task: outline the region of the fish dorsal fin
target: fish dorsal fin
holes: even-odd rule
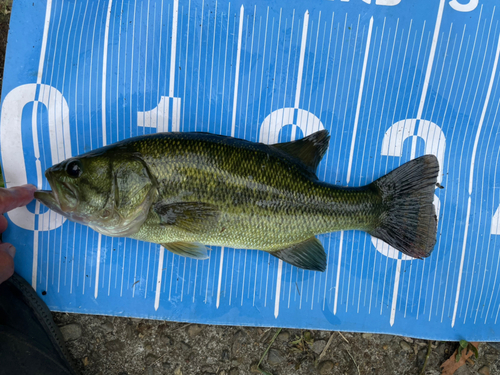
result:
[[[168,250],[178,255],[201,260],[208,259],[208,248],[202,244],[197,243],[183,242],[173,242],[169,243],[160,244]]]
[[[273,147],[300,161],[311,171],[315,173],[318,165],[322,159],[328,148],[330,137],[327,130],[321,130],[303,138],[295,141],[270,145]]]
[[[292,245],[286,248],[269,252],[274,256],[288,263],[300,268],[309,270],[320,271],[322,272],[326,270],[326,253],[320,241],[316,237],[312,237],[309,239],[300,243]]]

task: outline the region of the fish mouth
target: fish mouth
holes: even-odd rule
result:
[[[64,215],[75,210],[78,204],[78,197],[75,191],[68,183],[61,181],[55,184],[54,176],[47,170],[46,177],[52,190],[39,190],[35,192],[35,198],[54,211]]]
[[[34,197],[39,201],[50,209],[58,213],[63,215],[65,214],[62,210],[58,201],[53,191],[47,190],[38,190],[34,192]]]

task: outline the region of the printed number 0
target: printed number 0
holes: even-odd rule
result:
[[[43,104],[47,110],[52,164],[58,163],[72,156],[71,147],[71,141],[69,125],[69,107],[61,92],[51,86],[42,84],[38,85],[40,94],[38,100],[36,98],[37,84],[25,84],[17,87],[8,93],[3,102],[1,117],[0,136],[1,142],[0,146],[3,165],[3,171],[8,187],[22,185],[27,183],[26,163],[35,163],[37,174],[37,187],[42,188],[42,174],[38,141],[37,114],[36,109],[39,103]],[[33,103],[32,128],[34,159],[26,160],[24,155],[25,149],[29,149],[30,145],[23,145],[22,128],[21,128],[24,107],[29,103]],[[14,224],[28,230],[35,230],[35,214],[31,212],[25,207],[21,207],[7,213]],[[38,230],[45,230],[54,229],[62,225],[66,219],[62,215],[46,212],[38,216]]]
[[[305,110],[288,107],[273,111],[271,114],[266,117],[260,127],[259,142],[269,144],[273,144],[278,142],[281,129],[286,125],[295,125],[299,127],[304,135],[305,136],[309,135],[325,128],[319,119],[320,118]],[[296,123],[294,124],[294,116],[296,113]]]
[[[382,143],[382,148],[381,155],[386,156],[402,157],[403,145],[406,139],[413,137],[420,137],[425,143],[425,154],[434,154],[438,159],[440,167],[444,164],[444,159],[446,143],[445,137],[440,127],[431,121],[414,119],[406,119],[398,122],[392,125],[385,134]],[[372,243],[380,253],[394,259],[398,259],[399,252],[384,242],[372,237]],[[437,215],[439,215],[440,205],[439,197],[434,196],[434,203]],[[403,254],[401,260],[410,260],[414,258]],[[442,177],[439,173],[437,181],[441,183]],[[415,130],[418,123],[418,129],[415,135]]]

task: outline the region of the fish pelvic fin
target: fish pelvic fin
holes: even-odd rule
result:
[[[297,160],[306,166],[308,170],[315,174],[318,166],[328,148],[330,137],[327,130],[320,130],[310,135],[298,140],[290,142],[274,144],[270,146],[275,148]]]
[[[304,269],[325,272],[327,263],[325,251],[320,241],[316,237],[311,237],[305,241],[282,249],[270,252],[274,256],[294,266]]]
[[[198,243],[182,242],[173,242],[167,243],[160,244],[168,250],[178,255],[200,260],[209,259],[208,252],[208,248],[202,244]]]
[[[380,215],[375,229],[367,232],[371,235],[382,240],[394,248],[405,254],[415,258],[424,258],[430,255],[436,242],[437,226],[437,218],[435,208],[433,204],[435,188],[439,171],[439,164],[437,158],[433,155],[424,155],[405,164],[375,181],[369,186],[378,192],[381,196],[384,209]]]

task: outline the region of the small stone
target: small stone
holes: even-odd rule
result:
[[[373,335],[374,334],[368,333],[363,333],[362,336],[364,339],[370,339]]]
[[[212,366],[206,365],[205,365],[200,368],[200,371],[205,374],[210,373],[210,375],[213,371],[213,370]]]
[[[414,340],[412,338],[408,337],[402,337],[402,339],[408,343],[412,344],[413,342],[414,344]]]
[[[219,372],[218,375],[227,375],[227,372],[224,370],[223,370]]]
[[[479,374],[486,375],[490,375],[490,370],[488,366],[485,365],[481,367],[478,371]]]
[[[210,357],[210,356],[206,358],[206,363],[210,365],[214,365],[219,361],[214,357]]]
[[[488,342],[487,345],[494,349],[498,352],[500,352],[500,342]]]
[[[183,375],[182,370],[181,372],[181,368],[179,365],[179,368],[178,366],[174,372],[174,375]]]
[[[321,375],[325,375],[327,374],[333,369],[334,365],[332,361],[324,361],[320,363],[318,367],[318,370]]]
[[[134,332],[134,328],[132,324],[127,324],[127,325],[125,329],[126,337],[129,342],[135,338]]]
[[[159,337],[160,340],[163,344],[172,346],[173,344],[174,346],[174,342],[173,338],[164,332],[162,332]]]
[[[82,360],[82,363],[84,367],[88,366],[89,364],[89,360],[88,355],[86,358],[85,356]]]
[[[144,323],[139,323],[136,329],[136,331],[139,335],[146,335],[151,328],[152,327],[148,324]]]
[[[399,344],[400,344],[400,346],[403,350],[407,352],[411,352],[412,350],[411,346],[406,341],[402,340],[401,340]]]
[[[314,352],[319,355],[322,352],[326,345],[326,341],[324,340],[318,340],[313,343],[312,348],[313,352]]]
[[[155,371],[156,372],[154,368],[152,367],[148,367],[146,370],[146,375],[155,375]]]
[[[102,330],[107,334],[112,332],[114,328],[113,323],[109,321],[105,321],[101,326]]]
[[[229,375],[239,375],[240,373],[239,369],[237,368],[231,368],[229,371]]]
[[[154,353],[150,353],[146,355],[145,360],[147,366],[149,366],[155,362],[158,358],[159,357],[153,354]]]
[[[60,330],[63,336],[65,341],[73,341],[81,337],[82,333],[82,329],[80,325],[78,324],[73,323],[60,327]]]
[[[273,348],[269,350],[267,361],[271,366],[274,366],[279,364],[285,360],[285,359],[281,351]]]
[[[187,343],[183,342],[178,342],[180,343],[176,346],[182,351],[186,351],[185,352],[190,350],[191,348]]]
[[[383,347],[381,347],[385,350],[388,350],[389,346],[387,345],[383,345]]]
[[[108,348],[106,349],[112,352],[117,352],[122,350],[125,348],[125,344],[121,341],[118,339],[114,339],[116,340],[112,340],[105,343],[105,347]]]
[[[454,375],[469,375],[471,373],[470,369],[466,366],[461,366],[455,371]]]
[[[232,350],[232,355],[235,356],[240,350],[244,345],[247,339],[247,336],[245,332],[241,330],[238,330],[233,337]]]
[[[222,353],[221,357],[222,361],[229,361],[230,359],[230,355],[229,350],[225,349],[222,352]]]
[[[445,353],[446,349],[444,344],[442,344],[438,346],[433,352],[437,354],[438,358],[443,358],[445,357]]]
[[[281,341],[282,342],[288,342],[290,337],[290,333],[287,331],[283,331],[278,335],[277,340]]]
[[[203,329],[204,327],[200,325],[194,324],[193,324],[188,327],[187,332],[189,336],[190,337],[194,337],[198,335]]]
[[[487,362],[491,364],[495,362],[499,359],[499,356],[497,354],[493,354],[489,353],[491,354],[485,354],[485,358]]]

